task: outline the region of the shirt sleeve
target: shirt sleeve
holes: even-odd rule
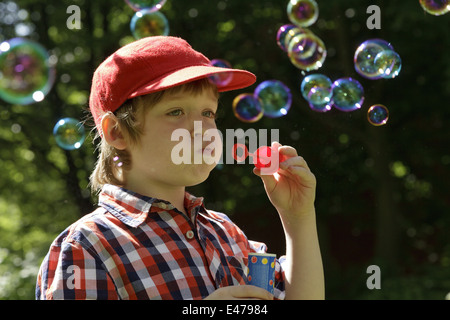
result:
[[[109,275],[103,267],[100,261],[93,256],[76,241],[70,242],[63,241],[60,245],[56,244],[52,245],[49,252],[41,265],[37,280],[36,291],[36,299],[41,300],[63,300],[106,299],[119,299],[114,284]]]

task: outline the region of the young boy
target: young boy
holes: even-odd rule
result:
[[[256,80],[254,75],[244,70],[214,68],[208,59],[179,37],[149,37],[134,42],[116,51],[99,66],[94,75],[90,99],[90,108],[101,140],[99,160],[91,178],[92,189],[101,191],[99,195],[99,208],[68,227],[53,243],[41,266],[37,281],[36,299],[301,299],[324,299],[324,285],[322,265],[316,230],[314,202],[316,181],[303,158],[299,156],[294,148],[276,143],[272,146],[288,159],[281,163],[277,173],[268,176],[255,168],[254,173],[261,177],[270,200],[279,213],[286,237],[287,255],[277,260],[274,296],[265,290],[249,285],[245,272],[248,252],[265,252],[265,244],[247,240],[246,236],[225,214],[206,209],[202,199],[186,193],[185,187],[199,184],[207,178],[215,163],[198,162],[175,164],[172,158],[172,150],[179,141],[172,141],[172,133],[178,129],[185,129],[195,138],[194,121],[201,121],[203,133],[210,129],[216,129],[215,116],[218,105],[218,92],[242,88],[252,85]],[[220,141],[214,141],[218,147],[213,149],[209,141],[196,149],[192,147],[192,158],[198,153],[209,151],[214,158],[220,150]],[[232,74],[231,82],[224,85],[213,85],[207,78],[220,73]]]

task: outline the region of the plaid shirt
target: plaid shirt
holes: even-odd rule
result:
[[[220,287],[247,284],[246,269],[248,252],[266,252],[265,244],[248,240],[242,231],[224,214],[205,209],[202,198],[197,198],[186,192],[184,204],[189,216],[180,213],[169,202],[139,195],[125,189],[110,185],[105,185],[99,197],[99,208],[71,225],[54,240],[42,264],[37,278],[36,299],[200,299],[204,298]],[[284,278],[281,265],[284,257],[276,262],[275,298],[284,299]]]

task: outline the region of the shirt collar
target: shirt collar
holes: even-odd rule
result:
[[[168,211],[176,209],[170,202],[160,199],[144,196],[127,189],[105,183],[99,196],[99,206],[102,207],[128,226],[133,227],[137,227],[145,221],[150,212],[159,212],[162,210]],[[194,222],[198,212],[207,213],[202,197],[196,197],[185,191],[184,205],[189,217]]]

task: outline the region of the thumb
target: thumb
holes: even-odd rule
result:
[[[254,169],[253,167],[253,173],[261,178],[265,187],[266,191],[270,191],[274,189],[276,185],[277,181],[274,176],[274,174],[261,174],[261,169],[255,167]]]

